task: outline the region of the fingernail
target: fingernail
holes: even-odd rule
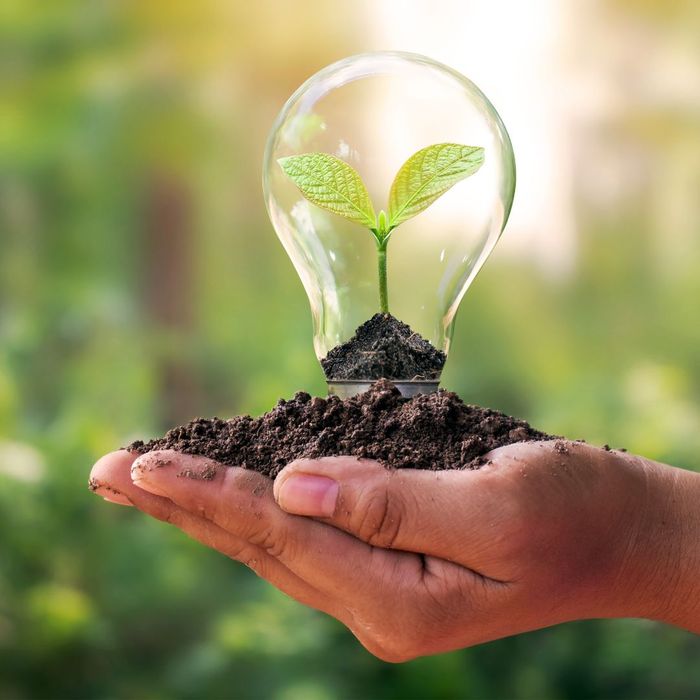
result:
[[[290,474],[282,483],[277,494],[277,502],[284,510],[295,514],[322,517],[329,517],[333,515],[338,494],[339,486],[337,482],[327,477],[305,474]]]
[[[135,465],[132,467],[131,474],[132,482],[140,488],[150,493],[155,495],[167,497],[168,494],[158,486],[152,483],[149,472],[145,472]]]
[[[91,481],[89,485],[90,490],[101,497],[106,501],[125,506],[133,506],[132,502],[122,493],[108,486],[98,484]]]
[[[107,502],[124,506],[128,506],[130,507],[133,505],[127,498],[120,494],[119,495],[115,494],[111,494],[110,496],[103,496],[103,500]]]

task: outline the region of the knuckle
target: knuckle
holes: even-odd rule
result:
[[[212,533],[211,537],[212,543],[210,546],[224,554],[232,560],[245,563],[246,558],[248,558],[250,549],[245,543],[227,538],[223,541],[218,537],[216,533]]]
[[[182,528],[185,523],[185,516],[184,512],[177,508],[170,508],[164,515],[162,519],[166,523],[178,528]]]
[[[289,538],[286,532],[282,529],[268,528],[255,537],[255,544],[265,551],[268,555],[274,558],[278,558],[284,555],[288,552]]]
[[[224,548],[212,545],[231,559],[240,563],[250,569],[260,577],[265,579],[269,568],[269,561],[263,552],[259,550],[256,546],[243,542],[228,542]]]
[[[269,565],[266,559],[258,553],[242,552],[236,559],[256,574],[259,578],[267,579],[269,572]]]
[[[405,510],[400,499],[391,493],[385,484],[382,488],[373,490],[361,498],[357,512],[358,521],[355,528],[360,538],[374,546],[391,549],[397,540],[404,518]]]

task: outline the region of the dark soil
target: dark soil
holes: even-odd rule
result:
[[[273,478],[289,462],[298,458],[314,458],[337,455],[351,455],[379,460],[389,467],[435,470],[456,469],[476,469],[484,463],[484,455],[492,449],[516,442],[553,439],[553,437],[530,427],[527,423],[496,411],[464,404],[456,394],[443,390],[407,399],[388,380],[379,380],[365,393],[343,400],[333,396],[323,399],[299,391],[290,401],[282,400],[269,412],[258,418],[239,416],[229,420],[200,418],[171,430],[162,438],[146,443],[138,441],[126,448],[139,453],[167,449],[204,456],[227,465],[243,466]]]
[[[389,314],[378,313],[360,326],[350,340],[332,349],[320,363],[328,380],[374,380],[383,378],[395,380],[422,380],[439,379],[446,359],[445,354],[415,332],[407,325]]]

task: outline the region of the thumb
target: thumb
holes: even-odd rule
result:
[[[347,457],[329,457],[316,460],[301,459],[291,463],[280,472],[274,482],[274,496],[279,506],[289,513],[320,518],[374,546],[423,553],[445,558],[454,558],[456,545],[464,553],[464,534],[484,524],[483,519],[492,501],[489,489],[482,489],[477,482],[477,472],[463,471],[432,471],[408,469],[397,470],[384,467],[376,461]]]

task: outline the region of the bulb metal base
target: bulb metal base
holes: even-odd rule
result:
[[[335,395],[342,399],[345,399],[367,391],[376,380],[331,380],[327,382],[329,395]],[[439,380],[409,380],[405,381],[395,380],[390,380],[399,390],[403,397],[410,398],[419,394],[427,394],[437,391],[439,384]]]

